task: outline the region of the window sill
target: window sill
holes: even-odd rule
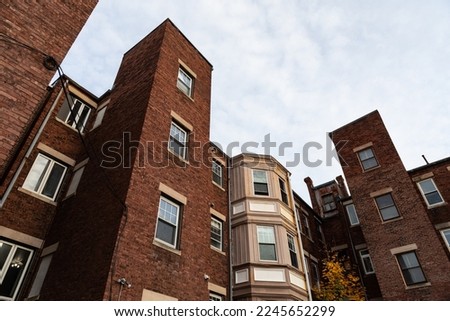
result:
[[[387,224],[393,222],[395,222],[403,220],[403,218],[401,215],[400,217],[392,219],[386,220],[387,221],[382,221],[382,224]]]
[[[361,167],[363,171],[363,173],[366,173],[377,169],[381,167],[382,166],[378,165],[377,166],[369,168],[370,169],[365,169],[362,167]]]
[[[213,184],[220,189],[225,192],[226,191],[223,187],[216,183],[217,182],[212,181]]]
[[[56,121],[68,128],[72,130],[74,132],[78,134],[78,130],[75,128],[74,128],[70,125],[69,125],[63,121],[56,117],[55,116]],[[84,131],[82,131],[81,134],[84,135]],[[85,127],[84,129],[86,129]]]
[[[42,201],[51,205],[56,206],[57,204],[57,202],[53,201],[52,200],[34,192],[33,192],[21,187],[19,187],[18,190],[19,191],[25,194],[29,195]]]
[[[411,290],[424,287],[428,287],[432,285],[431,284],[430,282],[425,282],[427,283],[423,283],[415,285],[406,286],[405,289],[407,290]]]
[[[154,245],[166,250],[178,255],[181,256],[181,251],[176,249],[172,248],[169,246],[165,244],[160,242],[156,239],[153,240],[153,245]]]
[[[444,202],[440,203],[431,205],[427,205],[427,209],[432,209],[444,206],[447,206],[448,204],[447,202]]]
[[[226,253],[218,249],[211,245],[210,244],[210,248],[216,252],[221,254],[225,256],[226,256]]]

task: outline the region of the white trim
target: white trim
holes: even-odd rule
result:
[[[449,232],[450,234],[450,228],[448,229],[444,229],[440,231],[442,238],[443,236],[444,241],[447,246],[447,248],[450,252],[450,243],[447,239],[444,234],[445,232]]]
[[[223,229],[223,225],[224,227],[223,221],[222,221],[218,219],[213,216],[211,216],[211,222],[212,224],[212,220],[213,221],[219,224],[220,228],[220,247],[217,247],[212,244],[210,244],[211,246],[220,251],[224,250],[223,249],[223,234],[224,236]],[[212,238],[211,236],[210,239],[210,243],[213,239]],[[216,240],[214,240],[214,241],[218,241]]]
[[[430,177],[417,182],[418,183],[416,183],[421,194],[428,208],[431,208],[439,206],[445,204],[445,202],[442,196],[433,179]],[[432,184],[435,190],[430,193],[436,192],[439,196],[441,200],[442,201],[432,204],[430,204],[420,184],[421,183],[426,181],[430,181]]]
[[[374,266],[369,252],[368,249],[361,249],[360,251],[359,249],[359,254],[363,268],[365,274],[367,275],[374,274],[375,272]],[[364,265],[364,261],[365,257],[366,259],[367,257],[370,262],[371,268],[372,266],[372,271],[367,271],[365,264]],[[363,255],[362,253],[363,251],[367,251],[367,253]]]
[[[53,253],[56,252],[57,249],[59,245],[59,242],[58,242],[46,247],[42,250],[41,257],[43,257],[45,256]]]
[[[252,195],[258,197],[266,197],[271,195],[270,190],[269,181],[267,173],[267,171],[262,169],[252,169],[251,175],[252,179],[252,191],[253,191]],[[256,195],[255,190],[254,173],[256,171],[264,172],[266,177],[267,191],[267,195],[257,194]]]
[[[179,229],[181,209],[180,210],[180,205],[170,200],[167,197],[161,196],[160,197],[158,205],[157,217],[155,229],[155,234],[154,239],[158,242],[167,246],[174,249],[177,249],[177,246],[179,237],[178,233]],[[166,224],[175,225],[174,240],[174,244],[169,243],[157,237],[157,233],[159,220],[163,220]],[[175,207],[177,211],[176,223],[174,224],[159,216],[161,208],[161,202],[163,201]]]

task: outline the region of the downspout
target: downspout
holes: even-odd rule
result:
[[[22,159],[20,164],[10,182],[3,196],[0,200],[0,207],[1,209],[6,200],[14,186],[27,160],[38,141],[45,127],[63,92],[62,88],[47,114],[39,128],[39,129],[27,150],[26,153]],[[66,86],[68,81],[66,81]]]
[[[299,220],[298,214],[295,209],[295,201],[293,193],[292,185],[291,184],[290,175],[288,175],[289,185],[290,189],[291,199],[293,205],[293,209],[295,221],[299,244],[300,244],[300,248],[301,262],[303,263],[303,267],[305,276],[308,295],[308,301],[312,301],[311,285],[310,284],[308,272],[309,274],[309,272],[307,268],[303,247],[303,243],[302,241],[300,228],[298,224]]]
[[[228,192],[227,190],[228,198],[228,206],[229,210],[228,225],[228,234],[229,238],[228,242],[229,262],[229,301],[233,301],[233,281],[232,258],[232,248],[233,250],[232,241],[232,227],[231,220],[232,216],[231,195],[231,181],[230,177],[231,169],[231,157],[227,156],[227,180]]]

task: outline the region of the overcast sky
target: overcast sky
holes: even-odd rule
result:
[[[267,133],[278,146],[284,142],[292,142],[292,148],[287,149],[283,157],[275,147],[270,153],[285,165],[294,160],[294,153],[301,153],[301,163],[290,168],[294,189],[309,203],[309,199],[303,179],[309,175],[316,185],[329,181],[342,173],[336,159],[330,167],[326,163],[326,134],[376,109],[380,112],[407,170],[423,165],[422,153],[431,162],[450,156],[450,1],[403,0],[345,1],[282,0],[277,1],[173,0],[100,0],[96,8],[62,64],[64,72],[96,95],[100,95],[111,87],[124,53],[168,17],[214,66],[212,98],[211,140],[219,143],[226,150],[230,142],[262,142]],[[320,151],[312,147],[306,160],[303,150],[310,141],[324,146]],[[310,167],[307,162],[324,161],[320,166]],[[252,148],[248,151],[263,153],[264,149]],[[235,148],[232,154],[237,155],[240,150]]]

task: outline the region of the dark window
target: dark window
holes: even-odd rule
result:
[[[223,227],[222,221],[219,220],[214,218],[211,218],[211,245],[221,251],[222,249],[222,225]]]
[[[399,264],[406,284],[411,285],[418,284],[426,282],[426,279],[419,262],[415,252],[411,250],[411,252],[402,253],[397,255],[397,259]]]
[[[268,188],[267,178],[267,174],[265,171],[257,170],[253,170],[253,174],[254,194],[257,195],[269,195]]]
[[[368,148],[358,152],[358,156],[360,160],[362,166],[364,170],[367,170],[378,166],[378,163],[373,152],[372,148]]]
[[[297,268],[299,267],[298,262],[297,252],[296,251],[295,240],[293,236],[289,234],[287,234],[288,242],[288,246],[291,260],[291,264],[292,266]]]
[[[346,209],[350,223],[350,225],[354,226],[359,224],[359,218],[358,218],[356,210],[354,204],[348,204],[350,205],[346,205]]]
[[[285,182],[280,178],[279,177],[279,181],[281,197],[282,201],[286,204],[289,204],[288,201],[287,191]]]
[[[361,261],[362,261],[365,274],[373,274],[375,271],[373,267],[372,261],[368,251],[366,248],[365,250],[361,250],[360,253]]]
[[[309,237],[311,237],[310,231],[309,220],[307,215],[303,214],[302,215],[302,220],[303,218],[302,225],[302,230],[305,235]]]
[[[384,221],[385,221],[399,217],[399,214],[391,194],[390,193],[388,194],[382,195],[375,198],[377,206],[381,214]]]

